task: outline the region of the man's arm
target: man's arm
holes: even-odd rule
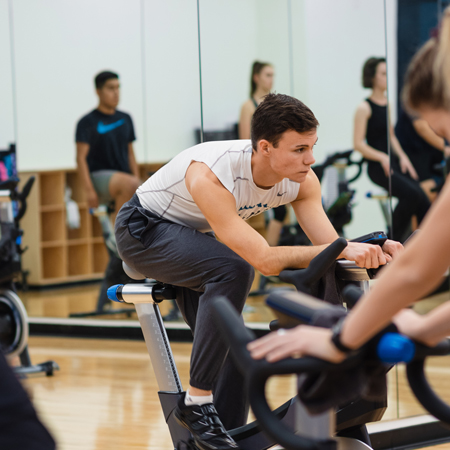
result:
[[[129,166],[132,173],[136,178],[140,179],[139,168],[135,158],[135,156],[132,142],[131,141],[128,145],[128,152]]]
[[[78,171],[86,190],[88,204],[90,208],[94,208],[98,207],[98,196],[95,190],[91,180],[88,165],[86,160],[89,152],[90,147],[88,143],[82,142],[76,142],[77,157],[77,161]]]
[[[310,261],[319,253],[326,248],[328,244],[311,247],[269,247],[266,240],[249,225],[237,215],[234,197],[220,182],[214,173],[203,163],[193,161],[186,173],[186,186],[195,202],[202,212],[213,230],[221,241],[264,275],[278,275],[284,268],[302,268],[307,267]]]

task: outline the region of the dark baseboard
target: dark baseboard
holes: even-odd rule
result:
[[[143,335],[138,320],[74,319],[38,318],[29,318],[29,325],[30,335],[35,336],[44,336],[105,339],[118,339],[143,340]],[[165,326],[170,342],[192,342],[192,334],[186,323],[172,322],[165,323]],[[248,324],[249,328],[255,333],[256,337],[260,337],[268,333],[268,324]]]

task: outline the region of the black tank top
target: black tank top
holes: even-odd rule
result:
[[[258,107],[258,103],[257,102],[254,98],[255,97],[251,97],[251,99],[256,109]]]
[[[372,113],[368,121],[367,125],[366,138],[367,144],[374,148],[387,154],[388,153],[387,136],[388,131],[387,120],[387,106],[381,106],[375,103],[368,98],[366,100],[370,105]]]

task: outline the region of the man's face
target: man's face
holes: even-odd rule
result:
[[[116,108],[119,102],[120,94],[120,84],[118,79],[113,78],[106,81],[104,85],[101,89],[97,89],[97,94],[101,103],[106,106],[110,108]]]
[[[315,161],[313,154],[313,147],[317,141],[317,131],[313,130],[303,133],[299,133],[292,130],[284,132],[278,143],[277,149],[273,147],[272,144],[268,143],[270,154],[269,158],[271,169],[276,173],[284,178],[287,178],[300,183],[304,182]]]

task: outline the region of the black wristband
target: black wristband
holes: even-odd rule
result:
[[[345,318],[346,317],[342,317],[332,328],[332,334],[331,341],[334,345],[340,352],[348,354],[349,353],[353,351],[354,350],[350,348],[343,344],[340,339],[341,337],[342,328]]]

